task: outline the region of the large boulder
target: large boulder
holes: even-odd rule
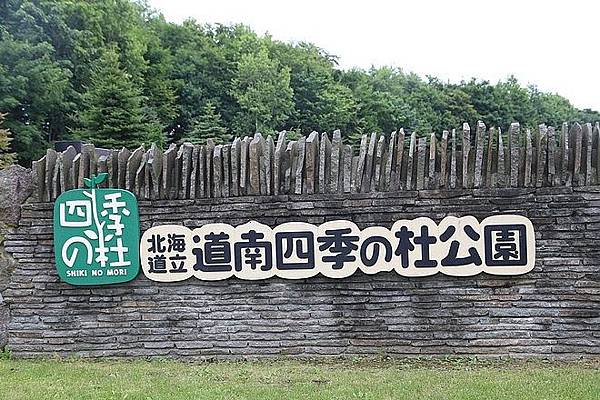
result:
[[[6,169],[0,171],[0,225],[7,226],[17,226],[20,216],[20,206],[31,196],[33,189],[33,184],[31,171],[23,167],[17,165],[13,165]]]
[[[20,206],[29,198],[33,191],[33,187],[31,171],[20,166],[14,165],[6,169],[0,171],[0,350],[3,349],[7,341],[7,325],[10,319],[8,306],[3,301],[2,293],[6,288],[10,274],[15,266],[14,260],[4,250],[4,244],[5,236],[12,227],[18,225],[20,214]]]

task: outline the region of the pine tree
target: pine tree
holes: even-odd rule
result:
[[[11,165],[16,161],[16,157],[15,153],[10,152],[10,144],[12,140],[11,134],[9,130],[1,127],[4,120],[6,114],[0,114],[0,169],[3,169]]]
[[[250,130],[267,133],[279,129],[292,113],[294,108],[293,99],[293,91],[290,86],[290,68],[284,67],[275,59],[271,58],[266,47],[262,47],[258,52],[245,54],[240,59],[236,76],[231,83],[233,87],[231,93],[243,111],[237,117],[236,125],[239,131]]]
[[[197,144],[203,143],[209,138],[214,139],[219,142],[227,142],[231,140],[231,135],[228,134],[228,130],[223,125],[221,114],[217,111],[215,106],[211,102],[207,102],[201,109],[199,115],[193,119],[189,130],[180,141],[181,143],[186,142]]]
[[[132,81],[131,77],[121,68],[117,51],[113,48],[106,51],[98,61],[91,77],[91,83],[83,97],[84,107],[79,116],[79,121],[81,125],[79,136],[100,147],[113,148],[125,147],[134,148],[142,144],[148,144],[155,142],[162,145],[163,141],[160,127],[154,118],[148,118],[144,114],[142,104],[144,100],[140,90]]]

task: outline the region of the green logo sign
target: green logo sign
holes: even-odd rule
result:
[[[101,189],[96,187],[108,177],[106,173],[84,180],[87,189],[76,189],[65,192],[56,199],[54,209],[54,243],[56,267],[61,280],[73,285],[102,285],[126,282],[135,278],[140,270],[139,253],[139,221],[137,201],[132,193],[121,189]]]

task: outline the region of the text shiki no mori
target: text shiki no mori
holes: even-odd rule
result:
[[[102,174],[85,180],[87,188],[66,191],[56,199],[54,210],[54,239],[55,261],[58,274],[63,281],[75,285],[96,285],[122,283],[134,279],[139,273],[139,219],[137,202],[133,193],[120,189],[97,188],[97,185],[103,182],[107,174]]]
[[[367,274],[394,271],[403,276],[416,277],[441,273],[454,276],[471,276],[484,272],[497,275],[518,275],[531,271],[535,262],[535,237],[532,223],[526,217],[515,215],[489,216],[480,222],[473,216],[446,217],[438,224],[426,217],[396,221],[390,229],[378,226],[370,227],[360,230],[353,222],[345,220],[329,221],[318,226],[300,222],[284,223],[273,228],[254,221],[236,227],[223,223],[208,224],[192,230],[179,225],[163,225],[150,228],[141,236],[140,257],[144,274],[152,280],[166,282],[185,280],[193,276],[202,280],[221,280],[234,276],[241,279],[258,280],[276,276],[289,279],[304,279],[320,274],[332,278],[343,278],[352,275],[359,269]]]

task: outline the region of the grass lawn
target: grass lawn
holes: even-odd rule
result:
[[[41,361],[0,360],[0,399],[20,400],[47,399],[283,399],[475,399],[600,399],[600,361],[568,363],[520,362],[485,362],[469,359],[440,361],[350,361],[306,362],[298,361],[191,363],[168,361],[68,361],[46,360]]]

